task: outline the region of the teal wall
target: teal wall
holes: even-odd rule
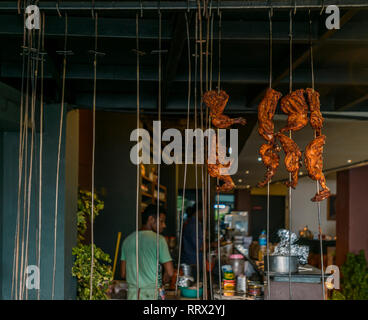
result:
[[[55,193],[57,150],[58,145],[59,105],[45,105],[44,130],[43,136],[44,142],[42,212],[42,238],[40,275],[41,293],[41,299],[51,299],[52,287],[54,228]],[[16,225],[17,205],[19,132],[3,132],[3,139],[1,165],[3,172],[1,183],[2,208],[1,213],[2,232],[1,237],[1,275],[2,299],[11,299],[12,272],[14,245],[14,234]],[[65,193],[66,188],[65,181],[65,126],[62,142],[62,152],[60,165],[58,226],[57,232],[56,267],[55,292],[55,299],[75,299],[75,286],[71,285],[65,286],[65,282],[72,283],[70,257],[67,266],[65,262],[65,254],[71,253],[72,239],[76,239],[76,226],[65,226],[64,221],[75,221],[76,210],[65,210]],[[39,134],[35,134],[36,142],[34,156],[29,237],[29,265],[37,265],[36,256],[38,213],[38,192]],[[35,290],[29,290],[28,299],[35,299],[37,295]],[[68,238],[68,248],[65,247],[65,238]],[[65,292],[65,287],[69,288],[69,292]]]

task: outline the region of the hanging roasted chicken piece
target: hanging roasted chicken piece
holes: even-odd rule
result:
[[[284,113],[288,115],[287,123],[286,127],[282,128],[281,132],[293,131],[297,131],[305,127],[308,123],[308,105],[305,99],[304,94],[305,92],[303,88],[298,90],[294,91],[289,94],[281,99],[281,108]]]
[[[239,124],[244,125],[246,124],[246,120],[240,117],[231,119],[231,118],[223,114],[225,108],[229,98],[228,94],[222,90],[219,92],[216,90],[212,90],[204,93],[203,98],[204,103],[210,110],[210,114],[213,125],[217,128],[225,129],[229,127],[234,124]]]
[[[278,102],[282,95],[281,93],[271,88],[269,88],[266,92],[265,96],[260,103],[258,107],[258,125],[259,123],[258,131],[261,136],[266,140],[273,143],[274,137],[274,124],[273,119],[276,109]]]
[[[220,186],[217,186],[217,192],[225,192],[230,191],[234,189],[235,185],[230,175],[223,174],[223,171],[230,167],[231,163],[223,164],[218,159],[224,159],[225,154],[221,154],[224,152],[225,148],[219,148],[217,140],[214,136],[210,143],[210,151],[211,155],[210,158],[212,163],[207,163],[207,167],[208,173],[212,178],[217,178],[224,183]],[[224,169],[221,173],[220,169]]]
[[[321,130],[323,126],[324,119],[320,111],[320,100],[319,98],[320,96],[318,92],[311,88],[308,88],[305,90],[308,98],[309,108],[311,113],[310,114],[310,123],[312,127],[316,132],[317,137],[321,135]]]
[[[260,149],[260,153],[262,160],[263,164],[267,167],[267,171],[265,176],[265,180],[262,180],[264,181],[258,183],[258,187],[264,187],[272,178],[275,174],[279,165],[279,161],[280,159],[278,153],[280,151],[280,147],[275,143],[271,144],[272,143],[266,143],[261,145]]]
[[[285,153],[285,157],[284,162],[287,170],[291,175],[291,181],[286,182],[286,185],[295,189],[298,182],[298,175],[301,164],[301,160],[302,154],[299,148],[295,142],[290,138],[284,134],[278,133],[276,135],[280,142]]]
[[[325,143],[326,137],[325,135],[320,135],[311,141],[306,147],[304,160],[309,176],[314,180],[318,181],[322,188],[311,200],[315,202],[321,201],[328,198],[330,195],[330,191],[326,184],[326,180],[322,170],[323,170],[323,147]]]

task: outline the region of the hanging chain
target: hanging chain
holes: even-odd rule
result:
[[[221,69],[221,47],[222,29],[222,14],[220,10],[218,14],[219,16],[219,27],[218,34],[219,32],[218,55],[218,92],[220,92],[221,73],[220,71]]]
[[[186,139],[184,171],[183,191],[182,200],[181,214],[180,223],[179,249],[178,260],[177,273],[176,278],[175,295],[177,295],[178,289],[178,283],[179,279],[180,267],[182,247],[183,225],[184,221],[184,216],[185,194],[186,189],[187,167],[187,159],[188,143],[188,139]],[[190,113],[191,91],[191,61],[190,38],[189,25],[188,16],[185,11],[186,31],[187,38],[188,72],[188,93],[187,108],[186,131],[186,135],[188,134],[190,121]]]

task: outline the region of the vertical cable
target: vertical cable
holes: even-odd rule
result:
[[[93,68],[94,73],[93,86],[93,116],[92,131],[93,131],[92,138],[92,157],[91,180],[91,198],[92,196],[91,205],[91,255],[90,278],[90,300],[94,299],[93,298],[93,283],[94,261],[95,258],[94,253],[94,211],[95,173],[95,151],[96,129],[96,101],[97,79],[97,59],[98,51],[97,53],[98,45],[97,41],[98,39],[98,14],[96,11],[95,16],[95,46]]]
[[[289,173],[289,183],[290,181],[289,192],[289,276],[288,280],[289,284],[289,297],[290,301],[292,299],[291,276],[291,243],[292,221],[292,198],[291,200],[292,194],[291,182],[292,176],[291,178],[291,173]],[[292,20],[293,13],[293,9],[290,9],[289,15],[290,19],[289,24],[289,59],[290,57],[289,63],[290,61],[289,70],[289,93],[293,92],[292,91],[293,71],[293,59],[292,52],[293,30],[293,18]],[[289,136],[291,139],[291,129],[289,132]]]
[[[268,179],[267,186],[267,236],[267,246],[266,250],[267,250],[266,254],[267,260],[267,286],[268,300],[272,299],[271,298],[271,291],[270,268],[270,264],[269,260],[270,252],[269,240],[270,226],[270,182]],[[273,10],[274,9],[270,8],[269,13],[269,67],[270,71],[269,78],[269,86],[270,90],[272,88],[273,58],[272,42],[273,38],[272,29],[272,20]]]
[[[199,266],[199,251],[198,240],[199,236],[198,223],[198,173],[197,162],[198,158],[196,153],[195,168],[195,183],[196,205],[196,275],[197,295],[197,299],[199,299],[199,271],[200,273]],[[198,23],[200,12],[199,9],[196,13],[195,26],[195,66],[194,101],[194,110],[195,122],[194,127],[196,131],[197,128],[197,98],[198,100],[197,91],[197,80],[198,58]]]
[[[38,229],[38,258],[37,263],[40,274],[41,266],[41,250],[42,228],[42,168],[43,146],[43,110],[44,96],[43,98],[44,90],[44,46],[45,24],[45,15],[43,12],[42,17],[42,40],[41,49],[42,53],[41,60],[41,72],[40,87],[41,85],[40,92],[40,132],[39,167],[39,200],[38,198],[39,206]],[[40,286],[37,296],[38,300],[40,300],[40,294],[41,288]]]
[[[326,298],[325,293],[325,281],[324,268],[323,247],[322,237],[321,220],[321,206],[319,201],[317,202],[318,218],[318,227],[320,244],[321,266],[321,272],[322,292],[323,300],[327,299]],[[313,92],[315,88],[314,66],[313,52],[312,33],[312,22],[310,9],[308,10],[309,22],[309,34],[310,52],[311,74],[311,81]],[[317,180],[316,182],[316,187],[317,195],[319,192],[319,184]],[[316,131],[314,131],[314,138],[316,138]]]
[[[161,154],[159,150],[160,158],[157,165],[157,209],[156,224],[157,222],[156,244],[156,255],[157,260],[156,267],[156,282],[155,299],[157,299],[158,287],[159,262],[159,248],[160,226],[160,170]],[[162,78],[162,50],[161,46],[162,28],[162,16],[160,7],[158,12],[159,16],[159,50],[158,55],[159,59],[158,74],[158,103],[158,120],[161,126],[161,110]]]
[[[20,219],[21,193],[23,165],[24,138],[23,122],[24,110],[24,84],[26,56],[26,33],[28,29],[24,28],[23,36],[22,57],[22,69],[21,86],[20,109],[19,141],[19,148],[18,155],[19,153],[18,166],[18,181],[17,204],[17,212],[16,227],[14,241],[13,266],[11,297],[17,299],[18,297],[18,278],[19,256],[19,241]],[[24,20],[25,18],[25,12],[24,14]],[[20,2],[17,3],[20,5]]]
[[[137,169],[136,176],[136,282],[137,300],[139,300],[139,213],[139,191],[140,185],[139,181],[140,173],[140,163],[138,162],[139,156],[139,148],[137,148],[137,166],[136,171]],[[136,69],[137,67],[136,74],[137,79],[136,84],[137,95],[136,100],[137,116],[137,120],[136,125],[138,132],[138,136],[139,138],[140,118],[140,60],[139,55],[140,57],[139,48],[139,16],[136,12]]]
[[[187,168],[187,157],[188,143],[188,139],[186,139],[185,155],[184,166],[184,171],[183,192],[182,199],[181,216],[180,227],[179,248],[177,274],[175,290],[175,295],[177,295],[180,267],[181,256],[182,244],[183,224],[184,216],[185,192],[186,188]],[[191,88],[191,59],[190,40],[189,25],[187,13],[185,11],[186,29],[187,38],[188,70],[188,91],[187,110],[186,135],[189,129],[190,117]]]
[[[219,281],[220,295],[220,299],[222,299],[221,275],[221,256],[220,235],[220,219],[219,198],[219,178],[217,178],[217,230],[218,252],[218,271]],[[218,31],[219,35],[218,52],[218,93],[220,92],[221,76],[221,42],[222,22],[221,24],[222,18],[222,14],[218,6],[219,23],[219,27]],[[219,129],[217,129],[216,154],[217,154],[218,145],[219,141]]]
[[[64,108],[65,90],[66,66],[67,64],[66,53],[64,53],[63,61],[62,76],[62,89],[60,111],[60,119],[59,130],[58,147],[57,162],[56,179],[55,202],[54,227],[54,244],[53,267],[52,290],[52,300],[54,299],[55,291],[56,262],[57,237],[58,215],[58,209],[59,187],[59,174],[60,168],[61,148],[63,129]],[[68,31],[68,18],[65,12],[65,24],[64,47],[64,52],[66,52],[66,48]]]

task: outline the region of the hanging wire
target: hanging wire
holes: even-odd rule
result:
[[[157,225],[156,242],[156,259],[157,257],[156,266],[156,273],[155,298],[157,301],[158,287],[159,265],[159,249],[160,245],[159,241],[160,233],[160,159],[158,159],[157,170],[157,210],[156,221]],[[159,49],[158,56],[159,60],[158,65],[158,106],[158,120],[161,124],[161,110],[162,78],[162,46],[161,48],[162,42],[162,16],[160,8],[160,0],[159,2],[159,7],[158,11],[159,19]]]
[[[94,264],[95,257],[94,254],[94,215],[95,177],[95,151],[96,129],[96,102],[97,80],[97,55],[103,55],[103,53],[98,52],[98,13],[93,12],[95,21],[95,50],[91,52],[94,54],[93,69],[94,74],[93,83],[93,108],[92,115],[93,113],[92,134],[92,151],[91,186],[91,198],[92,196],[91,205],[91,222],[90,220],[91,228],[91,255],[90,278],[90,300],[94,299],[93,298],[93,286]]]
[[[64,108],[65,90],[66,69],[67,63],[67,48],[68,26],[68,17],[65,12],[65,21],[64,44],[64,52],[62,72],[62,91],[61,95],[60,118],[58,143],[57,165],[56,174],[55,204],[54,225],[54,243],[53,266],[52,291],[52,300],[54,299],[55,291],[56,262],[57,246],[57,237],[58,215],[58,209],[59,187],[59,175],[60,167],[61,149],[63,129]]]
[[[325,276],[324,271],[323,250],[322,234],[321,223],[321,207],[320,202],[317,202],[318,218],[318,224],[319,236],[320,244],[321,266],[321,273],[322,291],[322,295],[324,300],[326,299],[325,294]],[[309,36],[310,52],[311,74],[311,81],[313,92],[315,88],[314,66],[313,52],[312,31],[312,22],[310,9],[308,10],[309,22]],[[319,192],[319,184],[317,180],[316,182],[316,187],[317,195]],[[314,138],[316,138],[316,131],[314,131]]]
[[[19,154],[18,165],[18,181],[17,204],[17,212],[16,227],[14,241],[13,264],[12,286],[11,293],[11,298],[18,299],[18,279],[19,257],[19,240],[20,218],[21,195],[23,164],[24,138],[23,122],[24,112],[24,85],[26,57],[26,35],[28,29],[24,28],[23,36],[22,57],[22,67],[21,86],[20,109],[19,141],[19,149],[18,156]],[[20,7],[20,0],[18,4]],[[25,12],[24,14],[24,21],[25,19]]]
[[[140,163],[138,162],[139,156],[139,148],[137,148],[137,166],[136,171],[137,169],[136,176],[136,284],[137,300],[139,300],[139,213],[140,215],[139,209],[139,205],[140,175]],[[137,12],[136,15],[136,69],[136,74],[137,80],[136,84],[137,96],[136,98],[137,118],[136,126],[138,131],[138,136],[139,138],[140,118],[140,65],[139,42],[139,17]]]
[[[268,300],[272,299],[271,298],[271,291],[270,268],[270,263],[269,259],[270,253],[269,239],[270,229],[270,181],[268,181],[267,186],[267,230],[266,234],[267,238],[267,246],[266,250],[267,250],[266,254],[267,262],[267,286]],[[269,87],[271,90],[272,86],[273,64],[273,48],[272,44],[273,36],[272,19],[273,13],[273,9],[272,6],[269,10],[269,73],[270,71],[269,78]]]
[[[25,268],[29,267],[28,266],[29,254],[29,232],[30,226],[31,204],[32,183],[33,171],[33,165],[35,133],[35,109],[37,90],[38,71],[39,59],[40,45],[41,37],[41,33],[39,30],[37,42],[35,41],[35,47],[32,51],[31,62],[32,62],[31,85],[31,141],[30,160],[29,173],[27,197],[27,222],[26,233],[25,256]],[[28,290],[26,290],[25,293],[27,300],[28,298]],[[26,278],[26,272],[22,275]],[[24,278],[24,286],[25,286],[26,282]],[[38,44],[36,48],[36,43]]]
[[[222,299],[221,273],[221,256],[220,235],[220,220],[219,199],[220,195],[219,194],[219,190],[218,190],[217,191],[217,229],[218,261],[218,269],[219,285],[220,299]],[[222,18],[222,13],[219,9],[219,5],[218,8],[219,24],[218,35],[219,33],[218,53],[218,81],[217,85],[218,93],[220,92],[221,76],[221,36],[222,22],[221,24]],[[219,138],[219,129],[217,129],[217,135],[216,140],[217,138],[216,147],[216,155],[219,141],[218,136]],[[219,183],[219,178],[217,178],[217,182],[216,184],[218,189]],[[218,5],[220,1],[218,0]]]
[[[209,245],[208,249],[209,255],[209,264],[210,268],[209,269],[210,289],[211,301],[213,298],[213,294],[212,271],[212,266],[211,243],[211,193],[210,189],[211,183],[210,176],[211,175],[207,174],[208,190],[208,204],[207,208],[208,216],[208,233]],[[211,13],[212,5],[212,0],[211,3],[210,10],[211,24],[211,28],[210,43],[211,49],[210,67],[210,71],[209,90],[212,90],[212,81],[213,59],[213,28],[214,14]],[[209,113],[208,115],[208,127],[210,130],[211,126],[211,118]]]
[[[201,168],[201,180],[202,202],[202,215],[203,219],[202,220],[202,240],[203,238],[202,246],[203,250],[202,257],[202,266],[203,298],[207,300],[207,292],[206,287],[207,289],[206,264],[206,222],[205,224],[206,218],[206,206],[205,202],[206,200],[205,183],[204,170],[204,166],[202,163]],[[202,18],[201,9],[201,5],[200,0],[197,0],[198,14],[199,36],[199,45],[200,73],[200,117],[201,127],[202,133],[204,128],[203,105],[203,42],[204,42],[203,38]],[[205,8],[205,2],[204,4],[204,10]]]
[[[195,172],[195,183],[196,205],[196,279],[197,295],[197,299],[199,299],[199,247],[198,240],[199,236],[198,221],[198,178],[197,155],[196,153]],[[197,101],[198,97],[197,92],[197,83],[198,61],[198,20],[199,20],[198,16],[201,15],[199,9],[196,13],[195,26],[195,69],[194,92],[194,114],[195,118],[194,123],[195,121],[194,127],[196,131],[197,128]]]
[[[24,165],[24,172],[25,176],[23,188],[23,210],[22,233],[21,256],[20,274],[19,289],[19,298],[21,301],[23,297],[23,293],[24,255],[25,236],[26,214],[27,184],[28,178],[27,174],[28,162],[28,140],[29,104],[29,88],[31,69],[31,54],[30,54],[32,46],[32,32],[28,32],[28,47],[26,47],[26,51],[28,55],[27,60],[26,92],[25,105],[25,114],[23,123],[24,125],[23,129],[24,137],[24,152],[25,156]]]
[[[41,251],[42,229],[42,172],[43,142],[43,124],[44,90],[44,61],[45,49],[44,45],[45,25],[45,15],[43,12],[42,17],[42,30],[41,53],[41,65],[40,88],[40,135],[39,139],[40,143],[39,152],[39,197],[38,202],[39,202],[38,237],[38,256],[37,263],[39,271],[41,270]],[[40,300],[41,286],[37,293],[38,300]]]
[[[288,280],[289,286],[289,298],[291,301],[292,297],[291,278],[291,243],[292,221],[292,189],[290,185],[289,188],[289,241],[289,276]],[[293,11],[291,8],[289,14],[290,19],[289,28],[289,40],[290,38],[289,45],[289,56],[290,60],[289,71],[289,92],[292,93],[293,69],[292,43],[293,39]],[[291,173],[289,173],[289,181],[291,185]],[[290,129],[289,134],[290,140],[291,138],[291,131]]]
[[[185,155],[184,168],[184,172],[183,191],[182,200],[180,228],[179,247],[178,262],[176,280],[175,293],[176,297],[178,293],[178,285],[181,259],[182,243],[183,228],[184,218],[185,193],[186,188],[187,168],[187,159],[188,143],[188,139],[186,139]],[[187,108],[186,131],[186,135],[189,131],[190,117],[190,113],[191,91],[191,57],[190,40],[189,23],[187,14],[185,11],[186,31],[187,38],[188,72],[188,93]]]

